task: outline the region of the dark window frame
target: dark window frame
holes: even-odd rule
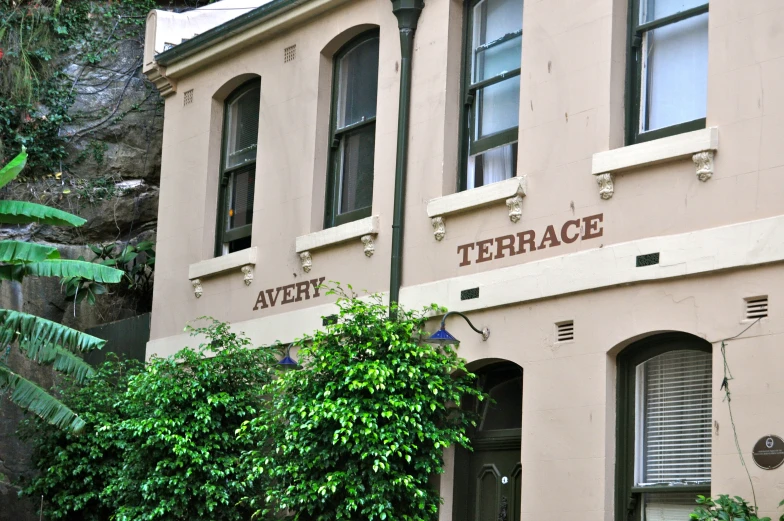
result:
[[[696,130],[706,128],[706,118],[701,118],[650,131],[640,132],[640,121],[641,115],[643,70],[642,55],[644,34],[649,31],[679,22],[688,18],[696,17],[709,12],[709,1],[700,6],[682,11],[647,23],[640,23],[640,5],[643,0],[630,0],[627,22],[628,27],[627,38],[627,64],[625,96],[625,107],[626,145],[641,143]]]
[[[636,370],[638,365],[657,356],[673,351],[688,350],[712,353],[712,346],[704,340],[693,336],[681,333],[663,333],[637,342],[625,348],[617,357],[616,406],[616,434],[615,521],[640,521],[640,507],[643,490],[634,486],[635,445],[636,437]],[[711,495],[710,483],[693,485],[669,485],[644,487],[644,491],[650,493],[665,491],[688,492],[695,494]]]
[[[348,125],[340,129],[337,128],[338,112],[338,99],[340,92],[339,68],[341,59],[349,52],[363,43],[374,38],[379,39],[380,45],[380,29],[373,29],[362,33],[353,38],[341,47],[333,56],[332,79],[332,92],[330,114],[329,151],[325,202],[324,228],[330,228],[372,216],[372,205],[341,214],[338,213],[340,198],[340,184],[342,179],[341,158],[340,152],[343,139],[372,126],[375,136],[376,115],[363,121]]]
[[[475,126],[473,117],[477,91],[510,78],[520,76],[521,68],[514,69],[476,83],[472,83],[473,19],[473,13],[474,7],[483,0],[471,0],[464,2],[463,25],[463,46],[462,53],[460,125],[459,136],[459,169],[457,183],[457,192],[467,190],[468,159],[471,155],[480,153],[500,146],[517,142],[519,138],[519,125],[496,133],[476,141],[473,140]],[[507,40],[502,39],[493,43],[500,44]],[[516,152],[513,161],[516,168],[517,156]],[[522,39],[522,28],[519,33]]]
[[[228,203],[227,198],[231,177],[234,173],[251,167],[255,169],[257,162],[257,158],[242,164],[227,168],[226,161],[228,150],[228,137],[229,108],[235,100],[250,90],[260,88],[261,78],[253,78],[236,88],[224,101],[219,176],[218,202],[217,206],[214,257],[224,256],[224,245],[229,242],[252,236],[252,223],[227,231],[227,222],[228,216],[227,211]]]

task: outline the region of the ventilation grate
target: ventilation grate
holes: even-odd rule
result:
[[[654,253],[641,255],[636,256],[636,267],[641,267],[659,264],[659,259],[660,255],[659,252]]]
[[[766,296],[749,298],[745,299],[746,306],[745,309],[745,318],[748,320],[754,320],[767,317],[768,315],[768,297]]]
[[[565,321],[567,322],[556,323],[556,332],[557,342],[563,342],[570,341],[574,340],[574,325],[573,321]]]
[[[469,289],[463,290],[461,292],[461,300],[466,300],[475,299],[479,297],[479,288],[473,288]]]
[[[338,315],[330,315],[322,317],[322,326],[327,327],[325,326],[337,324],[338,319]]]
[[[293,45],[288,47],[284,48],[284,63],[286,63],[294,60],[296,56],[296,45]]]
[[[194,95],[194,91],[195,90],[191,89],[186,91],[183,94],[183,105],[188,105],[192,103]]]

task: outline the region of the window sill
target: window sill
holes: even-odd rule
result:
[[[712,127],[694,131],[593,154],[592,161],[592,173],[597,179],[600,189],[599,193],[602,199],[610,199],[614,193],[613,177],[614,173],[687,157],[691,157],[696,166],[696,174],[699,180],[705,182],[713,176],[713,157],[718,148],[718,127]]]
[[[203,290],[201,282],[204,279],[216,276],[231,271],[239,271],[243,274],[243,278],[245,285],[251,285],[253,278],[253,272],[257,259],[257,246],[240,251],[191,264],[188,271],[188,276],[193,286],[196,298],[201,297]]]
[[[375,250],[373,236],[378,234],[379,226],[379,216],[372,216],[361,219],[296,238],[295,252],[299,254],[303,271],[309,273],[312,268],[312,259],[311,252],[329,247],[358,238],[364,246],[364,253],[367,257],[371,257]]]
[[[437,241],[441,241],[446,234],[444,217],[472,210],[504,201],[509,210],[509,219],[514,223],[519,222],[522,213],[521,206],[523,197],[527,194],[526,176],[520,176],[461,192],[440,197],[430,200],[427,205],[427,214],[431,221],[434,231],[434,236]]]

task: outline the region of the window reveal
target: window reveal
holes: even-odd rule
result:
[[[467,130],[467,149],[464,154],[465,176],[461,181],[460,189],[470,189],[513,177],[516,173],[518,129],[523,6],[522,0],[481,0],[469,6],[466,51],[466,62],[464,72],[466,94],[464,120]]]
[[[331,139],[331,169],[328,183],[325,227],[335,226],[370,216],[372,204],[374,165],[376,104],[377,98],[379,51],[379,34],[375,31],[360,36],[347,44],[335,57]]]
[[[704,0],[632,0],[632,26],[630,30],[630,83],[633,87],[630,97],[627,141],[632,144],[705,127],[707,101],[708,25],[708,2]]]

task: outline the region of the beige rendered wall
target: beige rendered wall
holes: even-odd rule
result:
[[[427,0],[415,39],[402,303],[419,306],[431,299],[471,313],[472,321],[491,327],[492,337],[484,344],[458,320],[448,328],[463,341],[460,351],[470,362],[495,357],[514,361],[524,368],[523,441],[523,519],[612,520],[615,440],[615,354],[632,340],[661,331],[684,331],[712,341],[735,335],[748,324],[741,321],[743,298],[770,294],[771,315],[728,346],[735,424],[763,512],[771,515],[784,495],[784,469],[759,471],[747,453],[762,435],[784,432],[782,313],[784,238],[779,228],[755,241],[722,240],[724,226],[782,215],[784,196],[784,126],[784,5],[778,0],[711,0],[707,126],[718,127],[719,141],[712,179],[701,183],[689,158],[616,174],[614,197],[602,201],[591,168],[591,155],[623,145],[623,101],[627,2],[623,0],[554,0],[525,2],[518,171],[528,184],[520,222],[511,222],[504,202],[447,218],[446,238],[436,242],[426,210],[428,200],[455,192],[458,147],[459,91],[463,6],[461,0]],[[150,353],[169,354],[189,341],[180,333],[186,321],[205,314],[234,323],[258,342],[289,341],[318,327],[331,308],[326,296],[254,310],[258,292],[321,277],[371,291],[388,291],[400,55],[397,26],[388,0],[344,1],[302,24],[176,78],[176,93],[166,99],[156,280]],[[323,210],[331,66],[328,55],[363,24],[379,25],[381,37],[373,212],[381,221],[374,256],[366,257],[358,240],[313,253],[313,271],[304,274],[294,248],[295,237],[320,230]],[[234,272],[203,280],[203,297],[196,299],[188,275],[189,265],[213,256],[222,101],[232,80],[250,74],[260,75],[262,92],[253,243],[260,252],[251,286]],[[477,247],[464,267],[457,246],[533,230],[539,243],[548,226],[602,214],[601,235],[476,263]],[[752,496],[735,448],[725,402],[719,389],[723,362],[719,350],[714,350],[714,429],[713,491]],[[606,266],[645,252],[654,245],[675,259],[662,277],[622,278]],[[690,235],[675,241],[667,237],[690,232],[705,247],[691,254],[679,273],[677,259]],[[554,343],[555,322],[574,319],[577,339],[570,343]],[[460,289],[484,287],[479,305],[458,300]],[[484,306],[485,289],[506,285],[514,289]],[[297,60],[283,64],[283,48],[297,44]],[[449,474],[441,480],[448,506],[452,495]],[[194,103],[183,107],[182,92],[194,90]],[[719,255],[737,254],[738,259],[719,263]],[[584,273],[604,270],[606,274],[592,279]]]

